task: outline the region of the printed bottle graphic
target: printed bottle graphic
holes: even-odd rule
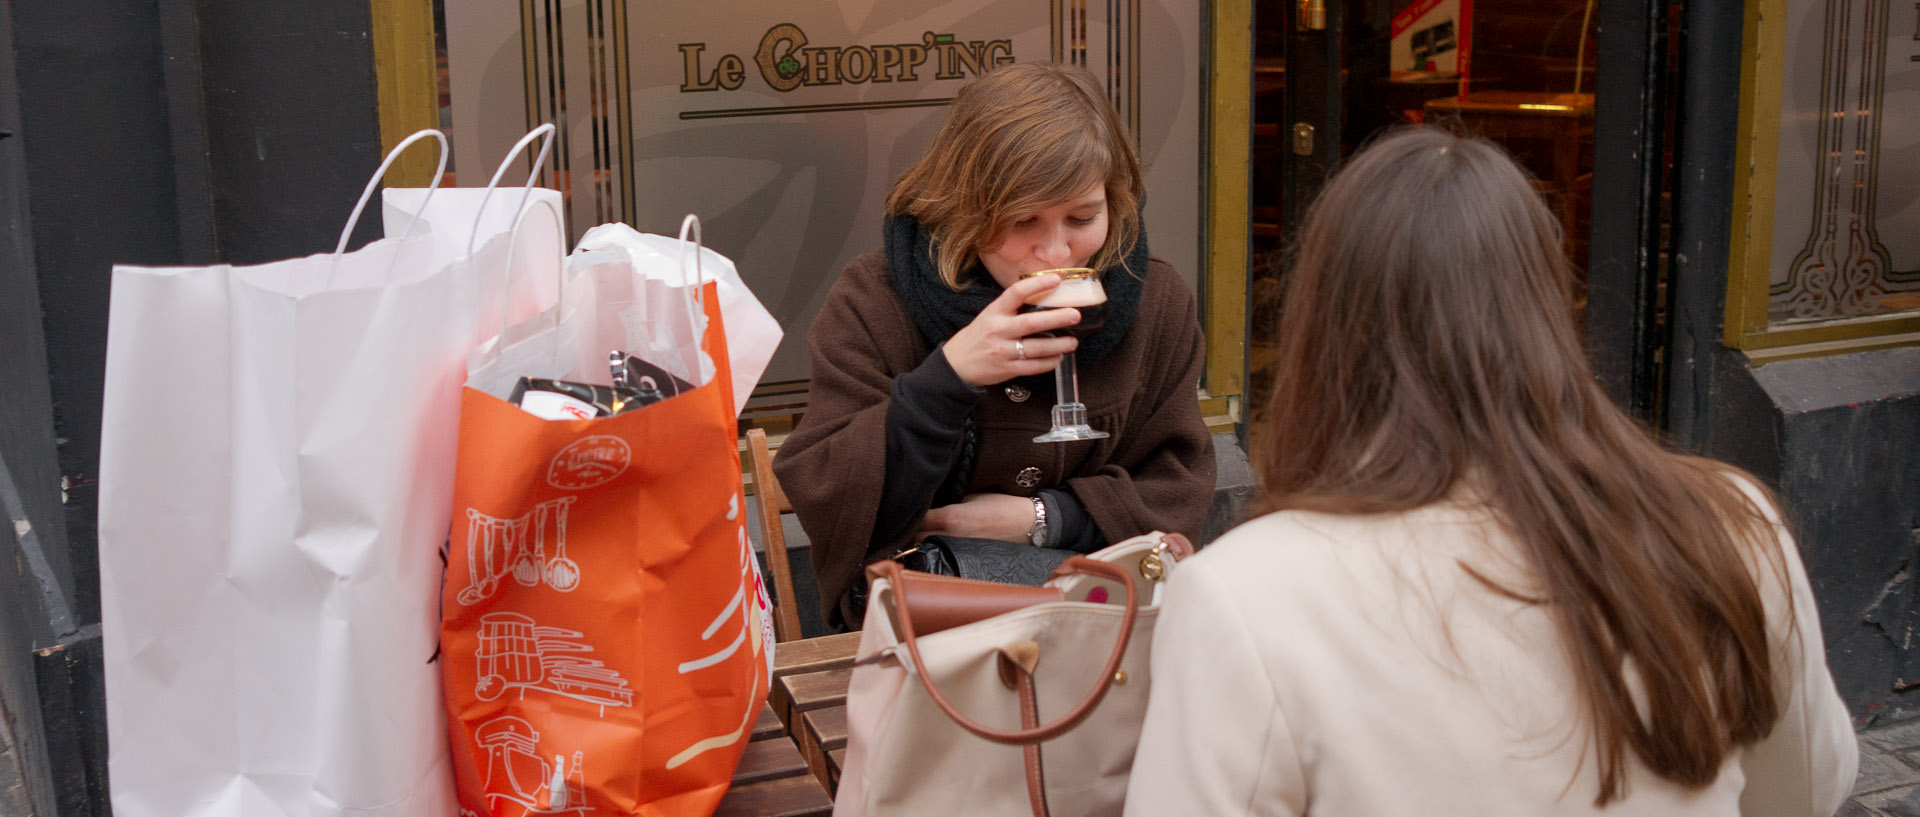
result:
[[[581,799],[583,752],[574,751],[570,759],[555,753],[551,765],[545,761],[539,744],[540,734],[525,720],[510,715],[487,721],[476,731],[476,738],[485,755],[486,774],[485,789],[491,812],[497,817],[527,817],[531,815],[584,814],[594,810]]]
[[[455,597],[461,605],[471,606],[490,597],[499,591],[501,580],[509,575],[522,586],[533,587],[543,583],[559,592],[571,592],[581,581],[580,567],[566,555],[568,509],[576,497],[563,497],[538,504],[526,514],[510,519],[490,516],[472,508],[468,508],[467,561],[470,584]],[[546,554],[550,535],[556,552],[550,560]]]
[[[549,789],[548,806],[549,810],[561,810],[567,807],[569,793],[566,772],[565,759],[560,755],[555,755],[550,779],[548,785]]]
[[[631,707],[634,697],[627,680],[600,661],[584,657],[595,650],[579,640],[583,633],[556,627],[539,627],[531,617],[510,611],[482,615],[476,659],[476,697],[489,702],[516,688],[523,698],[528,691],[543,692],[595,704],[603,709],[608,706]]]

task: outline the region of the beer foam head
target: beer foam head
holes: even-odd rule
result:
[[[1065,307],[1084,307],[1105,303],[1107,299],[1104,288],[1098,278],[1089,276],[1064,279],[1059,286],[1034,303],[1033,305],[1052,308]]]

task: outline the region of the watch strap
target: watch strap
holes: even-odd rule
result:
[[[1035,496],[1030,498],[1034,506],[1035,520],[1028,533],[1029,543],[1037,547],[1042,547],[1046,546],[1049,533],[1049,522],[1045,502],[1041,497]]]

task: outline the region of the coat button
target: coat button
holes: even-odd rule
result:
[[[1015,482],[1021,488],[1030,489],[1036,487],[1041,482],[1041,470],[1037,467],[1030,466],[1020,470],[1016,475]]]
[[[1028,388],[1018,385],[1012,385],[1005,389],[1006,396],[1013,402],[1018,403],[1022,403],[1028,400],[1031,396],[1031,392]]]

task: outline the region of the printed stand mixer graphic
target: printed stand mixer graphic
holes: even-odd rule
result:
[[[539,748],[540,734],[524,719],[504,715],[487,722],[476,731],[476,738],[486,754],[486,790],[491,812],[500,817],[528,817],[532,815],[583,814],[593,810],[576,794],[583,791],[582,752],[574,751],[569,762],[563,755],[555,754],[551,763],[544,760]],[[462,809],[463,815],[471,815],[471,811]]]
[[[525,515],[510,519],[494,517],[471,508],[466,511],[469,522],[467,542],[470,585],[458,593],[458,603],[469,606],[493,595],[499,588],[501,580],[510,574],[521,586],[534,587],[544,582],[558,592],[571,592],[580,582],[580,567],[566,555],[566,524],[568,507],[576,497],[563,497],[538,504]],[[551,529],[556,553],[550,561],[546,555],[547,537]]]

